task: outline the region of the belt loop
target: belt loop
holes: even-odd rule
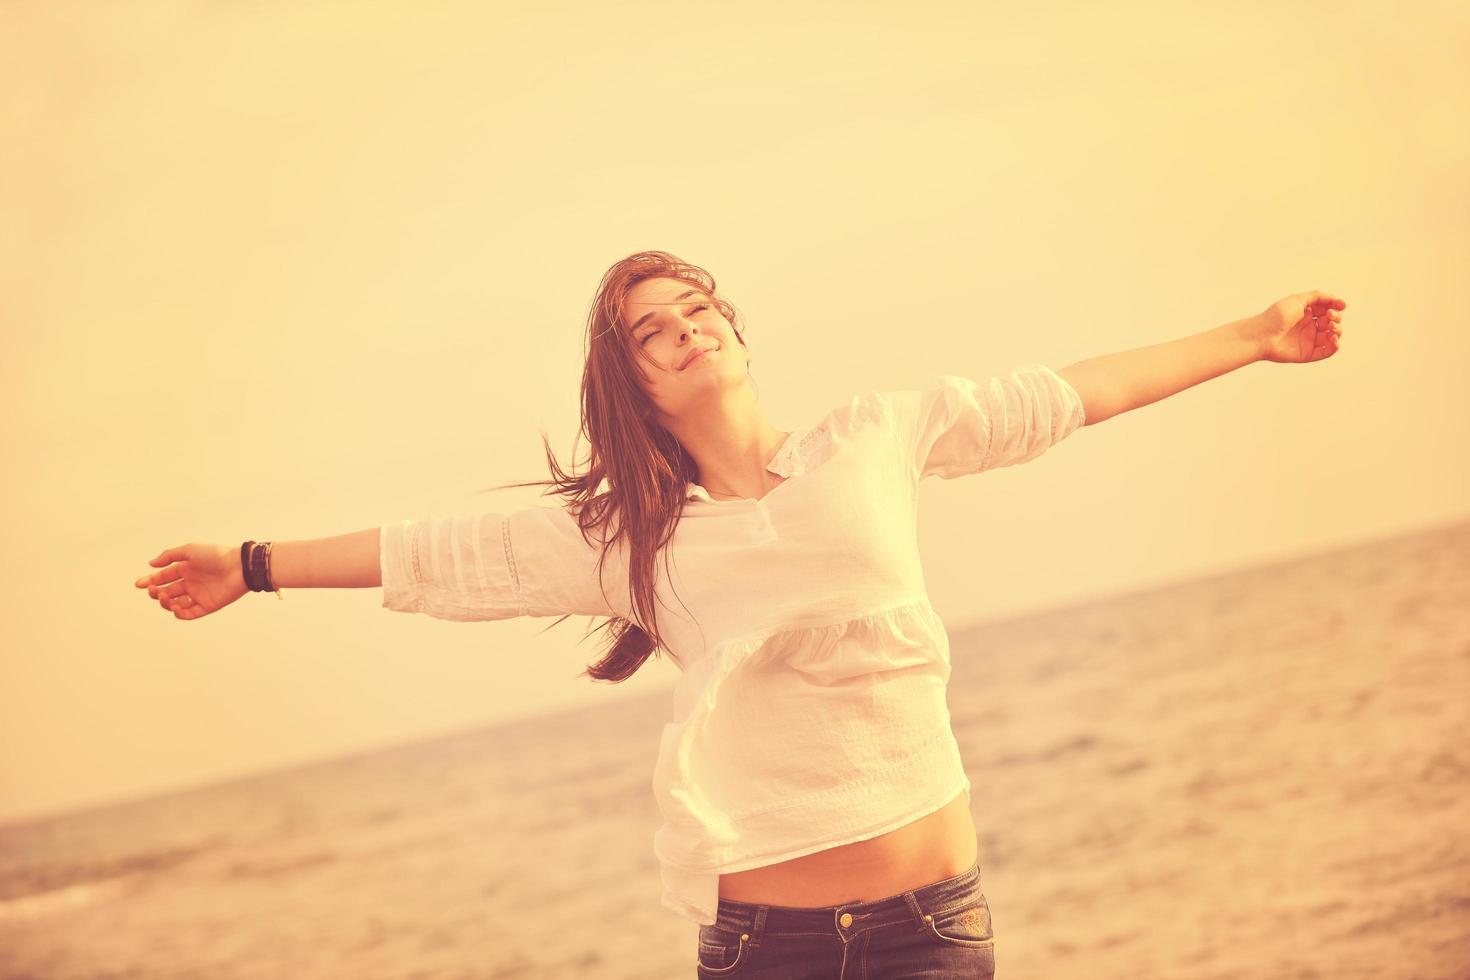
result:
[[[903,897],[913,915],[916,931],[922,932],[926,930],[927,926],[924,913],[914,894],[913,890],[903,892]]]
[[[767,905],[758,905],[756,911],[751,935],[750,946],[754,948],[758,947],[762,941],[764,931],[764,927],[769,906]]]

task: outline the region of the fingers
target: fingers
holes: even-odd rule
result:
[[[175,611],[191,607],[196,604],[191,596],[181,591],[167,592],[154,596],[163,608]]]
[[[185,558],[186,546],[177,547],[166,549],[153,559],[148,564],[156,566]]]
[[[179,580],[180,572],[179,568],[170,568],[135,579],[135,587],[142,588],[149,588],[150,596],[154,594],[153,589]]]
[[[198,612],[198,608],[191,597],[186,594],[176,597],[165,596],[159,599],[160,606],[177,614],[188,612]]]
[[[159,602],[160,606],[177,614],[181,611],[196,609],[195,600],[187,593],[185,584],[182,579],[177,579],[161,585],[152,583],[152,576],[146,576],[136,582],[141,588],[143,583],[147,582],[148,595]]]
[[[166,549],[154,558],[149,560],[148,564],[162,570],[141,577],[135,581],[135,586],[139,587],[168,580],[167,576],[174,570],[161,567],[177,561],[181,561],[187,558],[185,547]]]
[[[187,560],[187,545],[166,549],[153,559],[149,560],[148,564],[160,568],[160,571],[143,576],[134,581],[135,587],[142,588],[147,586],[163,584],[178,578],[177,569],[160,567],[178,561]]]
[[[175,599],[181,596],[187,597],[185,589],[185,584],[181,579],[159,586],[153,586],[148,589],[150,597],[157,599]]]
[[[1340,333],[1341,314],[1335,309],[1315,309],[1308,307],[1307,312],[1312,320],[1312,325],[1320,334],[1330,331],[1336,333]]]
[[[183,566],[161,567],[176,562],[187,561],[187,546],[166,549],[147,563],[160,569],[157,571],[141,576],[133,582],[136,588],[146,588],[150,597],[158,601],[161,607],[172,612],[175,618],[183,620],[194,619],[206,614],[186,591],[181,575]]]

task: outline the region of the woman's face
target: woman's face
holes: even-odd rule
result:
[[[680,279],[659,278],[642,280],[631,289],[625,301],[623,319],[631,328],[631,342],[654,362],[653,376],[640,368],[652,399],[663,411],[677,416],[685,405],[746,382],[747,358],[731,324],[722,316],[709,294],[696,284]],[[695,351],[709,351],[691,359]]]

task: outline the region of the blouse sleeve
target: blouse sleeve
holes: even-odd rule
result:
[[[380,555],[384,608],[456,621],[493,620],[522,616],[617,615],[609,601],[622,578],[616,573],[619,548],[611,549],[602,570],[608,598],[604,597],[596,566],[601,552],[597,528],[588,532],[592,543],[583,540],[575,515],[561,506],[402,521],[380,526]]]
[[[1067,381],[1046,365],[1032,364],[980,381],[953,375],[936,375],[920,389],[887,393],[900,443],[916,481],[932,475],[947,479],[1030,461],[1086,423],[1081,395]]]

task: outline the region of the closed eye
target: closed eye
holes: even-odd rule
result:
[[[706,304],[700,304],[687,311],[686,315],[711,308]],[[646,345],[647,340],[658,333],[659,329],[654,329],[645,335],[640,342],[640,346]]]

